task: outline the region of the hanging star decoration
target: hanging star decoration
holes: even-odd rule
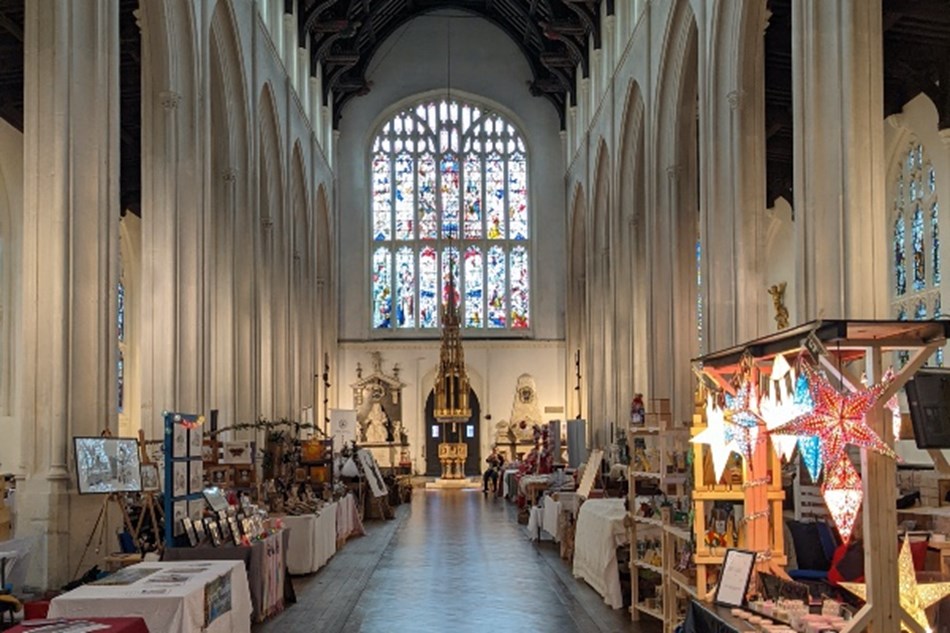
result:
[[[926,608],[938,602],[950,594],[950,582],[944,582],[921,584],[917,584],[909,540],[905,538],[898,560],[900,604],[905,613],[902,619],[901,627],[902,631],[911,631],[910,627],[906,623],[906,618],[910,618],[926,631],[933,631],[925,613]],[[862,599],[867,600],[867,588],[865,583],[840,582],[841,586]]]
[[[751,467],[753,454],[758,437],[758,423],[760,418],[757,412],[758,406],[758,399],[755,387],[750,380],[746,379],[742,383],[735,395],[725,394],[725,420],[726,440],[731,442],[736,446],[734,450],[745,458],[747,464]]]
[[[730,436],[727,438],[727,424],[724,411],[716,406],[712,396],[707,396],[705,412],[707,426],[689,441],[693,443],[708,445],[711,453],[715,473],[717,481],[721,478],[735,445]]]
[[[896,458],[894,451],[868,426],[865,416],[887,387],[888,382],[884,381],[877,385],[850,393],[842,394],[830,384],[826,377],[808,364],[803,362],[801,375],[805,376],[810,387],[809,392],[814,405],[813,410],[780,427],[775,431],[817,437],[820,442],[819,453],[825,469],[822,493],[842,537],[847,542],[850,538],[853,522],[863,497],[861,482],[845,451],[848,444],[868,449]]]
[[[769,383],[769,393],[761,398],[759,405],[760,415],[765,422],[776,453],[787,460],[790,460],[800,440],[798,436],[773,433],[773,430],[790,422],[799,416],[809,411],[811,407],[810,402],[805,407],[795,400],[788,381],[795,383],[795,373],[783,355],[779,354],[774,360]]]
[[[863,498],[863,490],[860,476],[851,461],[846,457],[828,466],[825,471],[825,478],[821,488],[822,494],[829,511],[842,539],[846,543],[850,541],[856,519],[860,511]]]
[[[821,440],[816,436],[798,436],[798,447],[800,455],[812,482],[817,482],[822,471]],[[811,389],[807,377],[802,372],[796,379],[793,399],[797,407],[804,411],[811,412],[814,408],[814,403],[811,396]]]

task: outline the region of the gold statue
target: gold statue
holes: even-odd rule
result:
[[[771,286],[768,291],[772,298],[774,308],[776,313],[774,318],[777,324],[777,327],[780,331],[789,327],[789,314],[788,310],[784,304],[784,296],[786,288],[786,282],[782,282]]]

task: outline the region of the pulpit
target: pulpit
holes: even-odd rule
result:
[[[467,456],[467,445],[464,443],[456,443],[444,442],[439,444],[439,458],[442,472],[441,479],[465,479],[464,467]]]

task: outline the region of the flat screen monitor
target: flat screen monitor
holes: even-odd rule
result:
[[[89,437],[74,437],[77,472],[77,481],[80,494],[104,494],[124,492],[140,492],[142,489],[138,441],[132,438]]]
[[[934,368],[921,368],[906,385],[906,390],[912,423],[917,446],[921,449],[933,448],[938,449],[950,448],[950,369]]]

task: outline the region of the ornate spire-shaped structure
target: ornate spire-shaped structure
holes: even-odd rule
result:
[[[460,319],[456,299],[455,272],[456,261],[450,261],[449,272],[448,300],[443,308],[442,317],[442,333],[439,369],[434,390],[434,416],[440,423],[452,423],[466,421],[472,416],[469,404],[470,384],[465,368],[464,355],[461,339]]]

